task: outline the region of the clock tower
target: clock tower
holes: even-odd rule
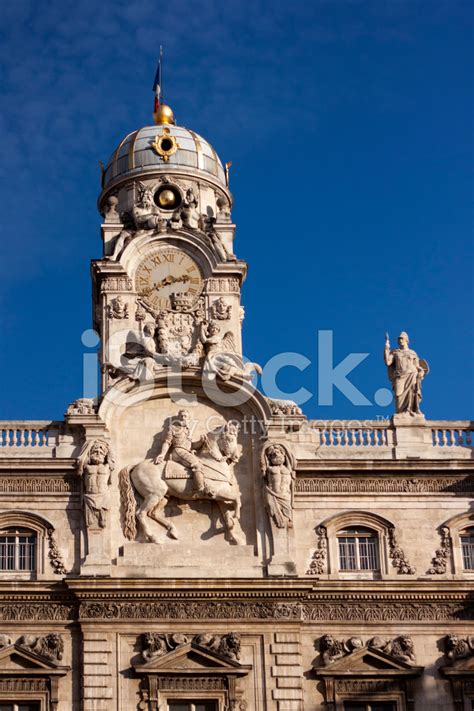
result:
[[[235,228],[231,218],[232,199],[228,182],[228,165],[223,166],[213,147],[194,131],[177,125],[171,108],[162,104],[154,115],[155,124],[138,129],[123,138],[102,170],[102,190],[97,204],[104,219],[102,226],[103,256],[92,262],[94,325],[101,338],[102,394],[122,379],[138,382],[153,377],[164,367],[199,370],[207,359],[222,378],[244,372],[242,360],[241,325],[243,310],[240,304],[240,292],[247,268],[246,263],[236,258],[233,247]]]

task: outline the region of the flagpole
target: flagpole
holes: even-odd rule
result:
[[[163,47],[164,46],[160,45],[160,56],[159,60],[160,66],[160,80],[161,78],[160,85],[160,103],[162,103],[164,99],[163,100],[164,95],[163,90]]]

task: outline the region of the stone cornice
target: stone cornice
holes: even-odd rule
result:
[[[448,586],[436,583],[408,585],[383,583],[383,587],[372,584],[351,585],[351,589],[328,581],[312,586],[303,581],[237,581],[233,589],[226,588],[222,581],[182,581],[177,581],[149,580],[85,579],[68,579],[59,587],[35,583],[25,584],[23,591],[4,583],[0,584],[0,621],[21,623],[28,620],[64,623],[76,620],[86,622],[90,621],[171,620],[240,620],[261,622],[278,620],[282,622],[308,624],[315,622],[358,622],[380,624],[388,622],[423,623],[453,623],[474,619],[472,588],[468,583],[450,582]]]

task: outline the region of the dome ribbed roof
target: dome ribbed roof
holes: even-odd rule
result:
[[[194,132],[186,128],[173,125],[155,125],[142,128],[127,135],[121,142],[112,155],[105,169],[103,185],[104,190],[112,183],[125,178],[141,175],[145,177],[147,172],[154,173],[161,171],[165,173],[171,171],[175,168],[184,169],[192,169],[202,173],[206,177],[213,178],[225,186],[225,173],[222,164],[213,147],[204,139]],[[157,136],[162,136],[164,131],[175,139],[178,147],[176,151],[165,160],[153,147]]]

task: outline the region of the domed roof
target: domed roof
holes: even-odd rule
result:
[[[142,128],[127,135],[120,143],[112,155],[104,171],[103,184],[104,191],[110,184],[135,175],[146,177],[146,173],[169,172],[178,169],[182,170],[191,169],[203,173],[203,177],[208,177],[226,186],[225,173],[223,166],[213,147],[203,138],[191,130],[170,124],[159,124]]]

